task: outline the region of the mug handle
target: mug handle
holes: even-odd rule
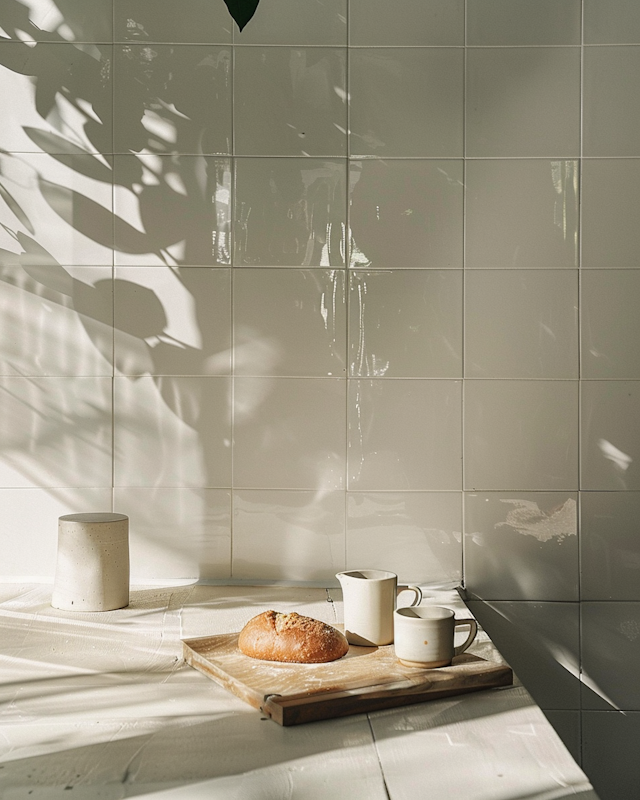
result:
[[[454,656],[457,656],[467,650],[474,640],[477,634],[477,623],[475,619],[468,618],[464,619],[460,619],[454,620],[454,624],[455,628],[466,625],[470,625],[470,630],[469,635],[463,644],[454,648]]]
[[[414,586],[410,585],[397,585],[397,596],[403,591],[408,590],[413,591],[415,595],[414,600],[408,607],[416,606],[421,603],[422,599],[422,593],[419,587]]]

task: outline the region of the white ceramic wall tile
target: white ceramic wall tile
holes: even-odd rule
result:
[[[240,488],[268,488],[328,490],[343,489],[345,485],[345,434],[346,380],[331,378],[320,379],[290,378],[235,378],[234,386],[234,486]]]
[[[336,48],[290,48],[268,46],[236,48],[234,64],[234,145],[236,155],[345,156],[347,151],[347,131],[346,50]]]
[[[350,44],[356,46],[462,46],[464,42],[464,0],[398,0],[391,5],[383,0],[350,0],[349,9]]]
[[[640,156],[640,144],[637,139],[637,129],[640,122],[640,95],[635,76],[640,68],[640,46],[627,46],[621,47],[609,46],[605,47],[590,47],[584,49],[584,84],[583,147],[585,156]]]
[[[37,47],[17,41],[1,41],[0,46],[0,102],[5,110],[0,138],[0,148],[8,151],[57,153],[69,156],[84,151],[111,152],[112,109],[111,104],[112,84],[109,76],[112,57],[112,46],[102,44],[100,48],[58,43],[39,43]]]
[[[577,160],[518,159],[498,160],[467,160],[465,173],[466,195],[465,267],[470,268],[529,268],[533,269],[574,268],[578,267],[578,229],[579,169]]]
[[[585,600],[631,600],[640,601],[640,586],[638,580],[640,565],[640,536],[638,532],[638,520],[640,516],[640,492],[582,492],[580,496],[581,510],[581,597]]]
[[[346,216],[346,164],[345,160],[280,158],[238,158],[236,162],[236,196],[234,221],[235,265],[276,266],[304,266],[315,267],[344,266],[345,260],[344,228]]]
[[[578,552],[577,495],[564,493],[522,493],[467,494],[465,498],[465,585],[473,594],[486,600],[578,600],[578,579],[579,573]]]
[[[583,273],[581,282],[582,298],[582,347],[582,377],[589,379],[640,379],[640,356],[636,343],[640,338],[640,317],[638,313],[638,300],[640,296],[640,270],[590,270]]]
[[[611,710],[640,710],[640,689],[637,678],[637,667],[640,657],[640,602],[583,602],[581,609],[582,641],[582,681],[587,690],[583,694],[583,708]]]
[[[640,160],[630,159],[585,159],[583,163],[582,182],[582,243],[581,264],[582,268],[636,268],[640,266],[640,230],[635,212],[636,205],[640,202]]]
[[[55,265],[22,266],[15,264],[0,267],[0,374],[19,376],[111,376],[112,369],[113,332],[112,328],[113,300],[110,268],[59,267]]]
[[[224,3],[212,3],[207,0],[166,0],[159,6],[158,0],[113,0],[114,28],[115,41],[138,41],[180,43],[230,43],[232,39],[232,31],[233,21]]]
[[[581,488],[587,490],[640,490],[640,431],[637,422],[640,411],[640,381],[582,381],[582,410],[581,457],[582,461]]]
[[[3,17],[0,21],[0,33],[14,39],[44,41],[101,42],[110,41],[112,37],[112,0],[87,0],[80,3],[59,3],[54,0],[24,0],[15,6],[8,5],[3,10]]]
[[[463,155],[463,140],[464,52],[462,48],[404,48],[360,48],[351,52],[349,74],[350,120],[350,152],[356,156],[403,157],[457,157]]]
[[[576,491],[578,486],[578,383],[569,381],[496,381],[474,380],[465,383],[465,488],[469,491],[495,490],[536,491]]]
[[[348,436],[349,449],[348,456],[349,490],[453,490],[461,488],[461,382],[444,380],[351,380],[349,388]]]
[[[0,384],[0,486],[5,487],[73,487],[78,488],[111,486],[111,438],[112,432],[111,379],[95,377],[30,378],[22,377],[2,377]]]
[[[231,152],[231,49],[227,47],[204,46],[127,44],[114,49],[114,106],[117,110],[114,119],[114,152],[125,153],[144,150],[160,153],[226,154]]]
[[[579,45],[581,38],[581,0],[520,0],[515,6],[512,0],[467,0],[467,44],[487,46],[548,45]]]
[[[555,730],[573,757],[577,764],[581,764],[582,757],[581,752],[581,715],[579,711],[575,710],[546,710],[544,714]],[[592,800],[597,800],[594,795]]]
[[[233,510],[233,578],[248,579],[258,575],[267,580],[324,581],[334,582],[336,573],[345,569],[345,535],[344,492],[272,491],[234,491]]]
[[[229,487],[231,478],[231,379],[220,377],[155,377],[136,378],[116,378],[114,396],[115,485],[121,487],[163,487],[186,488]]]
[[[563,602],[522,602],[494,601],[487,603],[477,600],[466,600],[472,613],[536,702],[543,709],[580,709],[579,656],[579,604]]]
[[[1,153],[0,158],[0,185],[5,202],[0,210],[0,247],[12,253],[21,253],[23,263],[46,265],[110,265],[112,261],[112,173],[110,157],[72,154],[55,158],[45,153],[19,154]]]
[[[119,265],[225,265],[230,263],[231,159],[200,156],[131,155],[114,157],[114,210],[115,263]]]
[[[634,0],[609,0],[605,6],[598,0],[584,0],[584,44],[607,44],[640,43],[640,8]]]
[[[400,582],[451,588],[460,585],[462,564],[461,520],[461,494],[457,492],[380,492],[370,493],[352,492],[347,495],[347,528],[346,569],[374,568],[395,571]]]
[[[469,49],[467,57],[466,128],[466,155],[472,157],[576,157],[580,151],[580,49],[569,47],[537,47],[533,48],[493,48]]]
[[[231,278],[229,269],[185,267],[177,270],[166,267],[117,267],[114,285],[115,344],[115,361],[118,372],[125,375],[229,375],[231,370]]]
[[[462,272],[450,270],[389,270],[385,271],[350,271],[349,342],[350,375],[361,377],[461,377],[462,329]]]
[[[582,767],[588,775],[601,800],[616,800],[633,797],[640,782],[640,761],[637,756],[637,743],[640,737],[640,713],[631,713],[588,711],[582,711]]]
[[[305,6],[303,14],[297,0],[272,0],[268,4],[261,3],[249,24],[239,33],[234,25],[234,39],[236,44],[272,44],[305,46],[310,45],[347,45],[347,0],[326,0]]]
[[[346,371],[346,307],[344,270],[310,270],[261,268],[236,270],[233,277],[234,317],[234,371],[235,375],[268,376],[344,377]]]
[[[465,374],[470,377],[509,378],[578,378],[578,271],[558,270],[478,270],[469,272],[465,279]]]
[[[462,206],[463,202],[462,161],[444,160],[365,160],[350,162],[350,213],[351,237],[350,267],[400,268],[462,268]]]
[[[65,514],[73,513],[111,511],[111,488],[89,489],[46,489],[40,488],[0,489],[0,500],[2,504],[4,537],[2,551],[2,578],[53,579],[55,570],[58,517]]]
[[[114,493],[114,510],[129,515],[131,575],[132,583],[160,579],[185,579],[200,580],[229,578],[231,573],[231,491],[215,489],[163,488],[117,488]]]

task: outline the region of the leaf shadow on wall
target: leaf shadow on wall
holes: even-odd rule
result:
[[[20,81],[23,89],[8,117],[0,152],[0,280],[9,300],[18,297],[25,310],[46,305],[53,323],[34,323],[23,337],[13,335],[10,351],[0,358],[3,375],[29,379],[34,388],[29,398],[13,394],[13,384],[4,380],[3,459],[16,485],[54,487],[111,486],[112,371],[132,386],[146,377],[154,392],[144,394],[145,408],[135,404],[124,413],[125,449],[153,449],[159,469],[142,477],[142,486],[230,486],[230,330],[222,338],[211,318],[216,297],[201,291],[200,267],[229,267],[230,161],[215,154],[230,149],[206,113],[228,89],[229,49],[209,48],[201,63],[193,63],[197,48],[120,47],[118,78],[128,86],[118,110],[117,152],[127,154],[113,158],[112,123],[113,58],[111,45],[75,44],[67,39],[86,35],[88,22],[80,4],[59,4],[60,22],[54,31],[44,32],[31,22],[29,8],[16,0],[6,0],[0,14],[0,26],[8,38],[0,39],[0,67]],[[187,340],[171,332],[171,311],[154,289],[120,276],[110,279],[113,248],[126,276],[128,265],[155,266],[168,274],[189,313]],[[197,465],[186,477],[163,470],[162,430],[165,424],[177,430],[173,438],[187,443]],[[93,376],[104,390],[103,396],[52,396],[45,378],[77,377],[74,387]],[[213,561],[203,530],[192,544],[197,553],[190,574],[197,574],[198,562]],[[215,376],[217,391],[212,409],[211,394],[199,378]],[[205,527],[208,509],[192,509],[194,521]],[[30,320],[14,313],[12,323],[30,328]],[[213,412],[223,421],[210,433]],[[205,92],[211,103],[195,102]],[[77,272],[96,273],[84,281]],[[183,542],[174,544],[177,551],[186,549]],[[112,188],[118,197],[113,210]]]

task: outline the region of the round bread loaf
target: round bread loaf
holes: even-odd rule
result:
[[[238,646],[242,653],[251,657],[264,660],[297,663],[321,663],[336,660],[347,653],[349,646],[345,636],[335,628],[321,621],[292,612],[287,614],[269,610],[248,621],[239,635]]]

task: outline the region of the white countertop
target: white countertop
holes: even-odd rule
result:
[[[335,720],[282,728],[183,662],[181,639],[239,630],[249,618],[269,608],[302,613],[334,624],[342,621],[341,592],[335,589],[196,585],[132,590],[130,607],[117,611],[91,614],[62,612],[50,607],[51,585],[0,584],[0,796],[4,800],[107,800],[152,793],[160,800],[313,800],[346,797],[350,800],[559,800],[563,798],[598,800],[595,792],[533,700],[516,679],[514,686]],[[425,602],[449,606],[464,616],[471,616],[456,592],[425,592]],[[501,662],[501,658],[483,631],[469,651]]]

